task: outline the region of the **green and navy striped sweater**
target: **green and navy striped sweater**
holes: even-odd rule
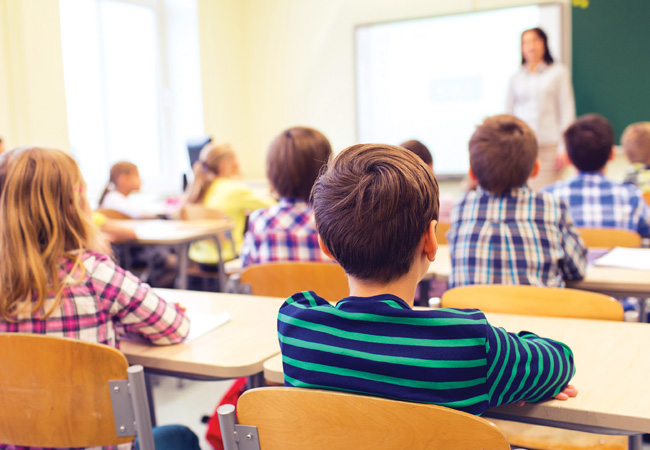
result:
[[[398,297],[390,295],[344,298],[334,306],[310,291],[293,295],[279,309],[278,330],[286,386],[337,390],[402,400],[437,404],[479,415],[492,406],[524,400],[534,402],[554,396],[564,388],[575,373],[572,351],[566,345],[525,331],[515,334],[490,325],[481,311],[456,309],[414,310]]]

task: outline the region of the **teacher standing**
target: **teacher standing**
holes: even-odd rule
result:
[[[562,139],[562,133],[575,119],[575,108],[573,91],[568,71],[563,65],[554,62],[548,48],[546,32],[539,28],[533,28],[523,32],[521,36],[522,67],[510,80],[506,105],[506,112],[523,120],[535,131],[539,146],[540,171],[537,177],[529,179],[528,186],[537,190],[558,180],[567,160]]]

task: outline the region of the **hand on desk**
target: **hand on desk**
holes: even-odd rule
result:
[[[564,388],[565,389],[552,398],[559,400],[565,401],[572,397],[576,397],[578,393],[577,389],[572,385],[569,384]],[[527,402],[523,401],[519,401],[514,403],[517,406],[522,406]]]

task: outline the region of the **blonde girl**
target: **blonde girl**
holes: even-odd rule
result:
[[[0,155],[0,254],[6,255],[0,262],[0,332],[31,332],[49,334],[118,346],[118,327],[127,333],[141,336],[156,344],[170,344],[182,341],[189,332],[189,320],[174,305],[168,304],[130,273],[115,265],[105,253],[106,247],[91,220],[91,213],[85,191],[86,187],[76,162],[62,151],[39,148],[21,148]]]
[[[233,239],[235,244],[235,250],[225,245],[223,251],[224,259],[230,259],[241,250],[243,235],[248,213],[254,210],[267,207],[275,203],[272,198],[258,195],[243,183],[232,178],[239,175],[239,165],[235,154],[229,144],[216,145],[209,142],[200,152],[199,160],[193,166],[194,178],[192,184],[188,187],[186,204],[199,204],[207,208],[219,210],[225,213],[234,223]],[[218,257],[216,246],[213,241],[202,241],[191,245],[189,257],[203,265],[205,269],[216,268]]]

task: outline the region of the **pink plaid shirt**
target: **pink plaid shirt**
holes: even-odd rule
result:
[[[189,334],[189,320],[175,305],[166,303],[146,284],[142,283],[137,277],[116,265],[108,256],[92,251],[84,251],[81,255],[84,271],[80,281],[76,283],[71,279],[70,284],[63,289],[61,302],[47,319],[42,318],[44,312],[23,313],[18,316],[15,322],[6,322],[0,318],[0,332],[20,332],[37,333],[72,338],[119,347],[118,330],[126,334],[139,336],[159,345],[179,343]],[[61,262],[60,277],[65,280],[73,269],[74,263],[66,259]],[[45,300],[44,311],[49,311],[54,303],[54,296]],[[78,278],[82,272],[79,268],[74,278]]]
[[[265,209],[256,210],[249,216],[249,229],[245,236],[240,256],[244,267],[253,264],[293,261],[306,262],[333,262],[319,249],[317,234],[315,227],[313,210],[309,204],[303,200],[291,199],[282,197],[277,204]]]

